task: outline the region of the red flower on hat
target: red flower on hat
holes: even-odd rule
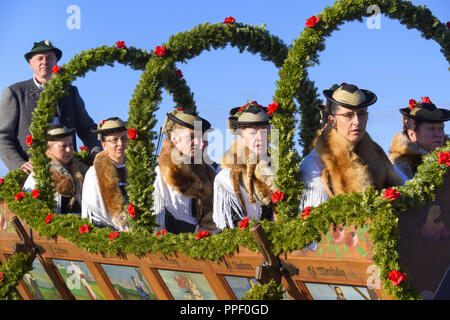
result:
[[[389,272],[388,277],[391,281],[394,286],[397,286],[402,282],[407,279],[407,277],[406,273],[403,273],[396,270],[393,270]]]
[[[311,207],[309,206],[307,207],[305,207],[301,215],[303,220],[306,220],[306,217],[310,215],[311,211]]]
[[[278,107],[278,103],[277,102],[273,102],[273,103],[268,105],[267,110],[267,112],[265,112],[269,115],[272,114],[276,111]]]
[[[116,232],[113,232],[109,234],[109,238],[111,242],[119,236],[119,232],[118,231],[114,231]]]
[[[239,227],[241,231],[245,230],[246,226],[247,227],[249,223],[249,218],[247,215],[243,220],[239,222]]]
[[[396,199],[401,197],[401,195],[399,191],[398,191],[394,188],[393,188],[390,187],[385,190],[383,196],[381,197],[387,199],[392,200],[396,200]]]
[[[27,141],[25,141],[28,146],[31,147],[33,140],[32,136],[31,135],[27,135],[26,140]]]
[[[2,272],[0,272],[0,282],[3,282],[4,278],[4,273]]]
[[[3,184],[4,180],[3,178],[0,178],[0,185]]]
[[[431,103],[431,101],[429,97],[421,97],[422,101],[422,103]]]
[[[183,74],[181,70],[177,69],[175,72],[175,73],[179,78],[183,78]]]
[[[417,102],[413,99],[410,99],[409,102],[409,108],[412,109],[416,106]]]
[[[89,150],[87,146],[82,146],[81,145],[80,150],[83,151],[89,152]]]
[[[273,193],[275,194],[272,194],[271,198],[273,203],[276,204],[278,201],[283,199],[285,194],[281,192],[278,190],[277,190]]]
[[[306,20],[305,26],[309,28],[313,27],[314,26],[320,21],[320,17],[316,16],[311,16],[310,18]]]
[[[48,214],[48,215],[45,219],[45,223],[47,224],[51,222],[52,219],[54,214],[52,213]]]
[[[56,65],[52,68],[52,74],[56,74],[60,69],[60,66]]]
[[[106,121],[107,120],[102,120],[101,123],[101,125],[105,125],[104,124]]]
[[[126,46],[124,41],[119,41],[115,42],[116,46],[118,49],[127,48],[127,46]]]
[[[38,198],[40,193],[38,189],[34,189],[33,191],[32,189],[32,196],[34,199]]]
[[[210,234],[210,232],[206,231],[200,231],[196,236],[196,240],[198,240],[209,236]]]
[[[129,139],[134,140],[138,139],[138,134],[136,129],[134,128],[127,130],[128,136]]]
[[[450,166],[450,152],[439,152],[438,155],[438,162],[441,164],[447,164],[445,165]]]
[[[20,192],[16,194],[14,198],[15,200],[19,200],[23,199],[25,195],[24,192]]]
[[[167,234],[167,231],[165,229],[161,229],[163,230],[157,232],[156,235],[158,238]]]
[[[225,18],[223,22],[225,24],[233,24],[235,22],[235,18],[231,16],[226,18]]]
[[[166,48],[167,50],[166,46],[156,46],[154,52],[155,50],[155,54],[161,57],[164,57],[166,53]]]
[[[91,232],[90,231],[90,226],[87,224],[84,225],[80,227],[79,226],[79,230],[80,234],[87,233]]]
[[[133,218],[135,218],[136,214],[135,215],[135,210],[134,205],[130,203],[127,210],[128,210],[129,215]]]

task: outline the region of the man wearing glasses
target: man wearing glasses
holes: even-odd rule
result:
[[[401,185],[402,181],[398,176],[388,158],[380,146],[373,141],[366,132],[368,117],[367,107],[375,103],[377,99],[376,95],[369,90],[361,89],[354,85],[344,83],[336,89],[324,90],[323,92],[328,101],[326,105],[328,116],[327,125],[316,139],[312,152],[305,157],[301,164],[302,180],[305,186],[300,204],[300,211],[309,206],[318,206],[332,196],[352,192],[360,192],[371,186],[378,190],[396,185]]]
[[[126,125],[121,119],[114,117],[101,121],[97,126],[96,133],[97,133],[103,149],[95,158],[93,166],[90,167],[86,174],[83,186],[82,201],[82,218],[89,218],[92,223],[99,227],[109,227],[118,231],[125,231],[129,229],[127,218],[128,197],[125,188],[128,185],[125,152],[128,141]]]

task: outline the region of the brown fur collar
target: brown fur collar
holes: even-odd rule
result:
[[[236,141],[235,140],[232,144],[231,148],[226,152],[222,159],[221,167],[231,169],[230,176],[234,191],[238,197],[242,208],[245,212],[245,204],[240,190],[240,186],[243,186],[248,193],[250,202],[253,203],[257,202],[264,205],[270,205],[272,195],[275,191],[275,183],[274,185],[275,176],[271,170],[267,161],[257,159],[255,155],[246,147]]]
[[[119,181],[116,168],[112,160],[110,159],[105,151],[102,151],[97,154],[94,160],[94,168],[95,168],[100,190],[103,200],[105,206],[108,211],[114,218],[123,212],[123,208],[125,204],[125,200],[119,188]]]
[[[55,187],[56,191],[59,195],[72,198],[69,205],[72,204],[76,199],[81,205],[82,188],[85,174],[88,168],[86,165],[79,161],[74,158],[73,157],[69,164],[68,169],[59,161],[53,158],[50,164],[50,169],[51,177]]]
[[[178,164],[172,161],[172,156],[176,156],[177,153],[172,142],[168,140],[164,139],[161,151],[158,158],[158,162],[162,178],[169,185],[177,192],[186,197],[196,199],[196,204],[197,220],[201,226],[205,226],[205,228],[216,229],[212,220],[213,202],[212,203],[214,179],[216,174],[212,167],[205,163],[200,164],[180,163]]]
[[[372,186],[378,190],[396,185],[401,185],[402,181],[398,176],[386,155],[380,146],[373,141],[367,133],[364,136],[360,142],[355,145],[351,143],[330,126],[326,127],[316,141],[315,147],[324,166],[322,173],[322,179],[330,196],[334,195],[345,194],[353,191],[358,192],[364,191],[368,186]]]

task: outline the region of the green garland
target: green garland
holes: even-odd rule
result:
[[[0,277],[3,279],[0,283],[0,300],[21,300],[21,296],[17,293],[16,288],[19,282],[23,277],[26,273],[32,270],[32,261],[29,254],[21,253],[20,252],[12,255],[5,264],[0,264],[0,271],[3,275]]]
[[[361,19],[367,1],[339,1],[319,15],[323,23],[305,31],[290,50],[285,61],[287,49],[283,43],[263,29],[239,24],[202,24],[190,31],[173,36],[166,45],[167,53],[163,58],[152,54],[150,58],[146,52],[135,48],[119,49],[113,46],[93,49],[76,56],[55,75],[42,94],[33,117],[31,131],[33,136],[32,159],[41,196],[36,200],[27,192],[22,200],[15,200],[13,196],[21,191],[22,173],[15,171],[8,174],[0,188],[0,196],[10,209],[42,235],[50,238],[58,235],[89,251],[115,255],[124,253],[128,254],[155,253],[171,254],[177,251],[194,258],[216,261],[227,254],[233,254],[240,245],[258,253],[258,247],[248,227],[243,232],[237,228],[224,230],[221,234],[197,240],[194,234],[166,235],[159,237],[153,234],[154,219],[150,212],[152,187],[156,155],[151,141],[156,138],[154,113],[161,98],[161,88],[165,87],[172,93],[176,102],[186,108],[195,108],[192,96],[184,81],[175,77],[175,62],[192,58],[206,49],[224,47],[227,43],[252,52],[260,52],[263,59],[273,61],[277,67],[283,66],[274,100],[281,105],[272,122],[275,128],[280,129],[280,163],[277,178],[279,189],[287,194],[287,199],[279,202],[277,209],[281,222],[262,222],[275,254],[301,249],[313,241],[319,241],[331,224],[363,225],[370,218],[369,236],[374,245],[374,263],[380,267],[385,293],[399,299],[418,299],[417,293],[408,280],[395,287],[386,277],[390,270],[402,270],[397,251],[398,239],[397,219],[400,214],[411,208],[425,205],[434,198],[436,190],[441,187],[443,175],[447,173],[448,167],[437,163],[437,151],[450,151],[449,144],[424,158],[416,176],[403,187],[398,187],[403,198],[392,201],[381,198],[382,193],[371,190],[335,197],[315,208],[307,219],[295,218],[301,189],[298,173],[300,158],[294,149],[295,120],[292,115],[298,111],[293,102],[294,97],[300,102],[302,114],[314,116],[313,126],[318,124],[318,118],[312,109],[318,98],[314,84],[307,79],[306,67],[318,62],[317,52],[324,49],[323,38],[345,20]],[[105,64],[112,65],[115,61],[130,65],[135,70],[146,68],[130,102],[129,127],[137,129],[140,136],[139,140],[132,140],[127,151],[127,163],[130,173],[129,197],[138,211],[130,233],[122,233],[113,241],[109,241],[110,228],[92,228],[89,233],[80,234],[77,228],[90,222],[75,216],[55,215],[49,224],[44,221],[53,206],[52,191],[49,172],[49,161],[45,154],[48,124],[52,118],[54,106],[70,83],[78,76]],[[399,19],[409,27],[415,27],[441,44],[448,60],[449,31],[442,29],[442,24],[425,9],[400,1],[372,1],[391,17]],[[304,135],[307,127],[304,116],[300,141],[307,145],[310,140]]]
[[[283,284],[277,285],[274,280],[270,280],[268,284],[262,285],[258,283],[256,284],[248,291],[246,293],[242,300],[282,300],[285,291]]]

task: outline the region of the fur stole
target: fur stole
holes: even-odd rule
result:
[[[350,192],[360,192],[371,186],[378,190],[396,185],[401,185],[402,181],[398,176],[388,158],[381,147],[373,141],[366,132],[364,136],[360,142],[355,145],[351,143],[330,126],[327,126],[317,138],[315,147],[324,166],[321,177],[326,189],[330,196],[349,193]]]
[[[53,158],[50,164],[50,168],[51,178],[54,184],[54,186],[58,195],[71,198],[69,204],[69,211],[77,200],[81,206],[82,188],[85,174],[88,168],[86,165],[79,161],[74,158],[70,161],[67,168],[59,161]]]
[[[195,198],[197,221],[200,226],[209,229],[216,229],[215,225],[212,220],[213,202],[213,191],[214,179],[216,174],[212,167],[205,163],[199,164],[191,164],[190,161],[181,161],[181,158],[177,158],[175,162],[173,161],[179,154],[171,141],[164,139],[161,151],[158,157],[158,163],[162,177],[165,183],[171,186],[173,190],[188,198]]]
[[[119,187],[119,180],[116,167],[105,151],[101,151],[96,156],[93,164],[95,169],[100,190],[105,207],[112,217],[115,224],[121,226],[125,226],[127,223],[127,216],[124,210],[124,206],[126,202]]]
[[[409,178],[413,178],[417,170],[417,168],[422,162],[422,157],[430,153],[418,144],[413,142],[404,134],[396,134],[393,139],[389,150],[390,154],[389,157],[390,161],[406,174]],[[449,140],[449,136],[446,136],[445,141]]]
[[[271,197],[275,190],[275,176],[271,169],[270,164],[265,160],[257,159],[256,155],[250,151],[247,147],[238,143],[236,139],[232,144],[231,148],[226,152],[222,159],[221,168],[230,168],[230,176],[233,189],[238,198],[245,215],[246,215],[246,211],[244,202],[240,187],[241,186],[246,190],[249,196],[249,200],[252,204],[256,202],[262,205],[270,206],[271,202]]]

